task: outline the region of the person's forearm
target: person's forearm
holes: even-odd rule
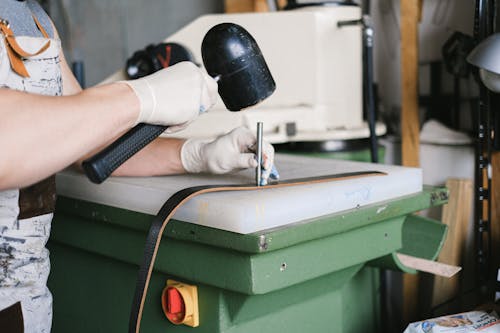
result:
[[[139,102],[133,92],[127,85],[118,83],[89,89],[71,96],[57,97],[50,97],[24,93],[0,88],[0,190],[27,186],[64,168],[86,154],[114,138],[133,126],[139,114]]]
[[[113,176],[154,176],[174,174],[185,173],[181,160],[180,153],[184,140],[169,138],[159,138],[149,144],[128,160],[113,173]]]

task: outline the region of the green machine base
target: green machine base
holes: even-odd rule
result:
[[[441,248],[446,230],[445,225],[410,214],[431,206],[443,204],[447,198],[447,189],[426,187],[422,192],[409,196],[270,230],[244,235],[173,220],[169,223],[159,250],[142,321],[141,332],[164,332],[239,333],[256,331],[264,333],[287,332],[332,332],[347,333],[376,332],[379,326],[378,267],[389,267],[411,272],[395,260],[395,251],[433,260]],[[126,332],[138,266],[151,216],[135,212],[60,196],[49,246],[51,253],[52,269],[48,284],[54,296],[53,332],[105,332]],[[198,286],[200,326],[194,327],[172,325],[162,313],[160,296],[168,278]]]

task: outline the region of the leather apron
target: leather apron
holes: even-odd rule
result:
[[[50,333],[52,317],[52,297],[46,285],[50,268],[49,253],[45,246],[49,236],[55,203],[55,183],[54,176],[40,183],[21,190],[11,190],[0,192],[0,310],[20,302],[24,321],[24,332],[31,333]],[[62,95],[62,81],[60,67],[60,53],[61,45],[59,40],[41,37],[16,36],[15,40],[23,50],[29,53],[36,53],[50,40],[49,46],[40,54],[25,58],[22,61],[30,77],[24,77],[13,71],[8,56],[8,47],[5,36],[0,33],[0,88],[6,88],[38,94],[54,96]],[[28,156],[25,161],[29,163]]]

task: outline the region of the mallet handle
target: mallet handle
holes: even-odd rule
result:
[[[112,172],[140,150],[156,138],[167,129],[168,126],[152,125],[141,123],[131,129],[107,147],[95,155],[83,162],[82,166],[88,178],[96,184],[100,184],[110,176]]]

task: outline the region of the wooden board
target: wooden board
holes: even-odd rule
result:
[[[461,267],[453,265],[450,265],[434,261],[402,254],[398,253],[397,256],[401,263],[407,267],[423,272],[429,273],[435,275],[438,277],[451,278],[455,276],[461,269]]]
[[[449,202],[443,208],[442,222],[448,226],[448,231],[446,240],[439,256],[439,261],[447,264],[459,266],[461,265],[472,211],[473,193],[473,181],[470,179],[449,179],[446,184],[450,192]],[[459,292],[460,282],[458,277],[449,278],[435,277],[433,286],[432,303],[432,307],[447,301],[453,297]]]

